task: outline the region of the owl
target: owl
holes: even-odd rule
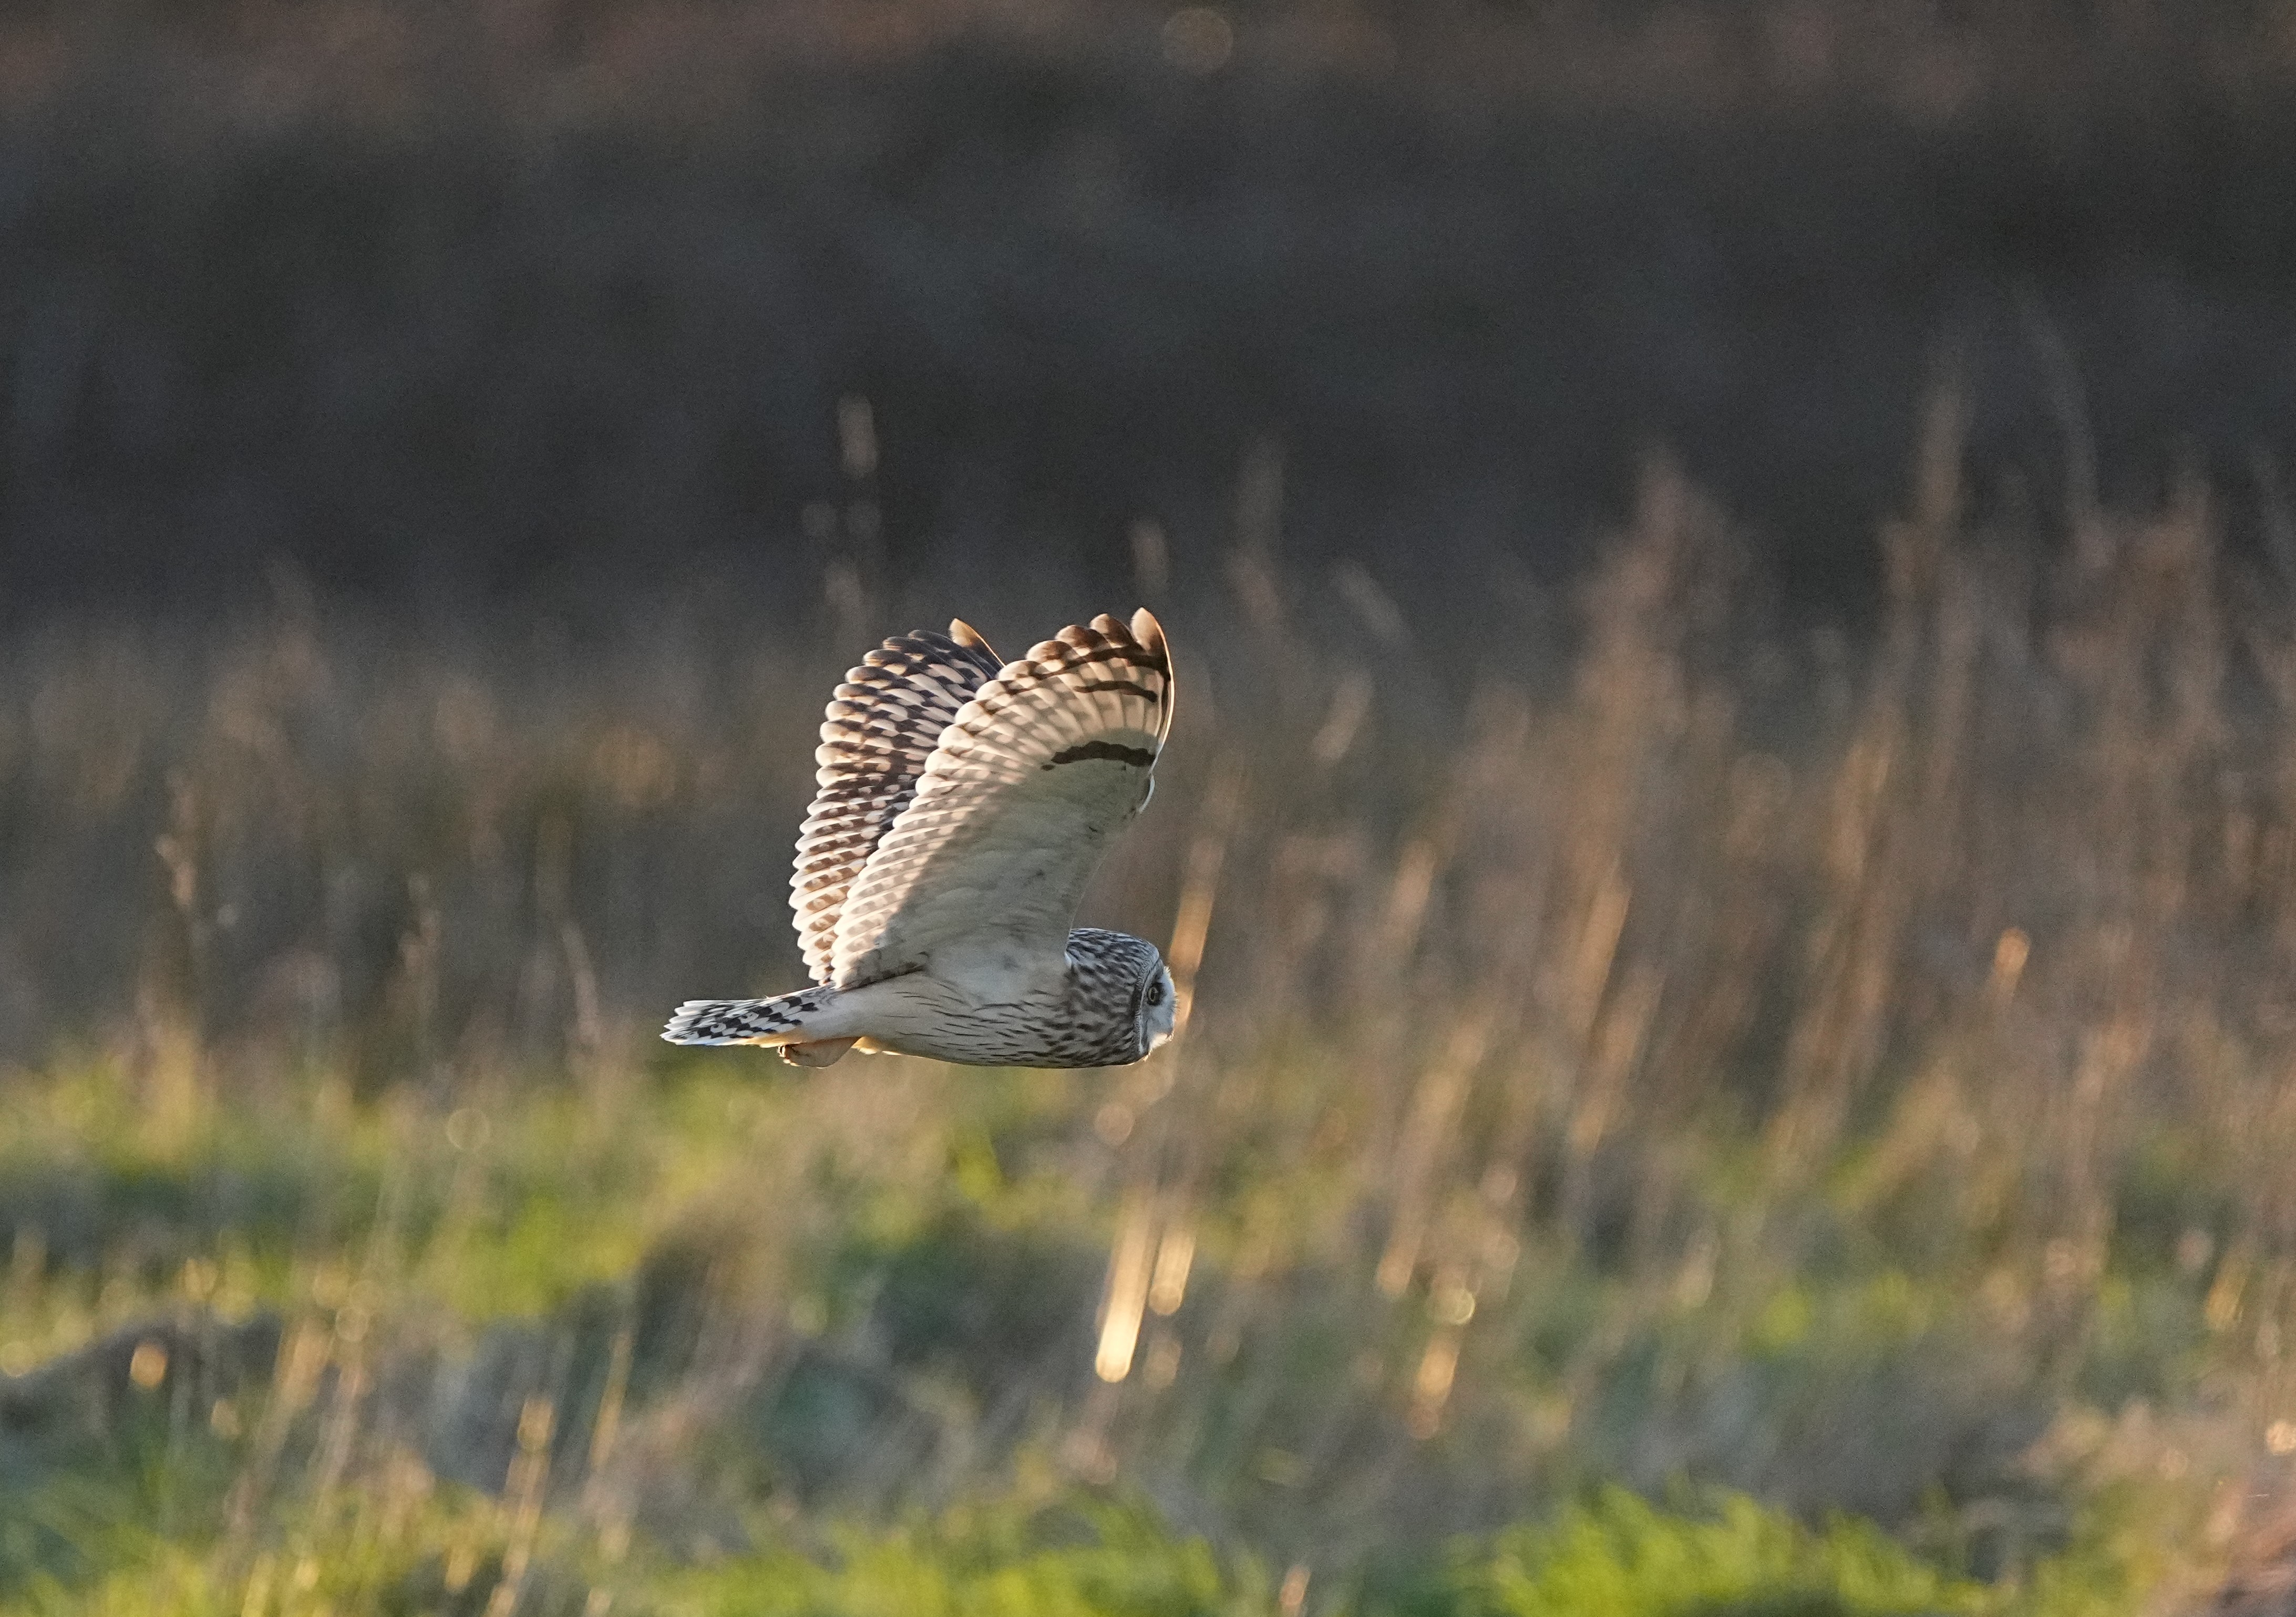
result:
[[[1156,947],[1135,936],[1072,924],[1085,885],[1111,842],[1145,805],[1173,710],[1173,673],[1161,625],[1144,608],[1127,625],[1107,615],[1067,629],[1006,664],[967,623],[894,637],[869,654],[836,690],[821,730],[816,793],[799,838],[791,904],[814,988],[771,998],[687,1001],[663,1033],[671,1043],[772,1046],[794,1065],[826,1066],[850,1050],[892,1051],[967,1064],[1095,1068],[1139,1062],[1173,1033],[1175,986]]]

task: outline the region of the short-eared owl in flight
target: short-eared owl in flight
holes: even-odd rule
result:
[[[803,952],[817,987],[775,998],[686,1002],[664,1031],[673,1043],[775,1046],[794,1064],[826,1065],[857,1046],[974,1064],[1087,1068],[1138,1062],[1173,1033],[1175,989],[1156,947],[1136,937],[1071,924],[1086,883],[1112,839],[1149,800],[1153,765],[1171,724],[1174,677],[1161,626],[1144,609],[1126,625],[1107,615],[1067,629],[1005,665],[968,624],[894,637],[874,651],[837,687],[821,730],[816,793],[799,840],[791,901]]]

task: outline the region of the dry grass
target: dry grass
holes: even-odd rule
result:
[[[10,642],[0,714],[0,984],[9,1048],[0,1212],[12,1259],[0,1322],[18,1506],[115,1463],[141,1491],[0,1547],[19,1579],[109,1523],[161,1527],[229,1605],[332,1542],[427,1544],[512,1605],[557,1578],[641,1597],[644,1568],[908,1507],[1115,1482],[1257,1566],[1308,1568],[1323,1611],[1448,1535],[1535,1515],[1588,1481],[1729,1485],[1794,1510],[1873,1515],[1932,1557],[2037,1597],[2076,1523],[2141,1502],[2110,1564],[2171,1591],[2207,1574],[2272,1497],[2295,1437],[2291,963],[2296,932],[2296,626],[2285,581],[2225,560],[2202,490],[2142,516],[2083,507],[2062,546],[1964,529],[1954,406],[1936,407],[1906,513],[1883,529],[1890,604],[1872,644],[1774,642],[1739,600],[1745,561],[1720,514],[1663,467],[1571,601],[1515,620],[1472,602],[1442,622],[1406,620],[1364,574],[1284,571],[1271,495],[1246,498],[1224,574],[1153,586],[1182,658],[1182,713],[1157,800],[1089,907],[1201,956],[1187,1037],[1151,1063],[1106,1074],[982,1073],[859,1057],[801,1081],[761,1059],[667,1053],[649,1031],[676,997],[794,981],[780,900],[818,694],[885,611],[835,566],[829,606],[767,640],[746,617],[660,602],[594,636],[464,622],[447,638],[342,615],[293,587],[235,628],[53,629]],[[950,603],[1018,648],[994,588]]]

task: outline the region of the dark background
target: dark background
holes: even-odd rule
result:
[[[259,597],[297,574],[324,595],[397,610],[619,602],[656,583],[783,612],[814,605],[832,554],[851,552],[890,595],[924,610],[996,573],[1008,587],[1124,588],[1136,519],[1160,523],[1183,579],[1234,543],[1241,467],[1279,464],[1286,562],[1358,561],[1415,618],[1498,579],[1566,578],[1627,507],[1641,459],[1665,449],[1745,526],[1789,603],[1856,619],[1873,595],[1874,522],[1901,505],[1923,396],[1946,375],[1967,388],[1976,517],[2046,532],[2092,465],[2107,499],[2144,508],[2186,470],[2210,477],[2238,544],[2296,435],[2296,22],[2272,5],[1874,0],[1239,4],[1210,17],[1126,3],[846,0],[814,4],[122,0],[8,8],[0,52],[0,615],[207,610]],[[869,401],[882,459],[858,479],[840,466],[838,401]]]

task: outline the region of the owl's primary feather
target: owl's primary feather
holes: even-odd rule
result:
[[[825,1064],[850,1047],[899,1050],[959,1062],[1055,1066],[1114,1065],[1141,1058],[1173,1029],[1172,983],[1153,945],[1122,934],[1071,926],[1085,886],[1112,838],[1145,802],[1171,717],[1172,669],[1161,626],[1144,609],[1127,625],[1107,616],[1069,628],[1000,669],[981,637],[959,621],[947,636],[921,632],[886,642],[839,686],[822,729],[817,794],[801,834],[791,903],[816,989],[768,1000],[687,1002],[664,1034],[675,1042],[775,1045],[801,1064]]]
[[[830,981],[836,927],[849,889],[890,826],[913,798],[919,776],[948,723],[978,690],[997,676],[1001,662],[983,637],[959,620],[946,636],[924,630],[891,638],[849,671],[829,703],[816,755],[817,789],[799,838],[791,899],[806,960],[816,982]]]

